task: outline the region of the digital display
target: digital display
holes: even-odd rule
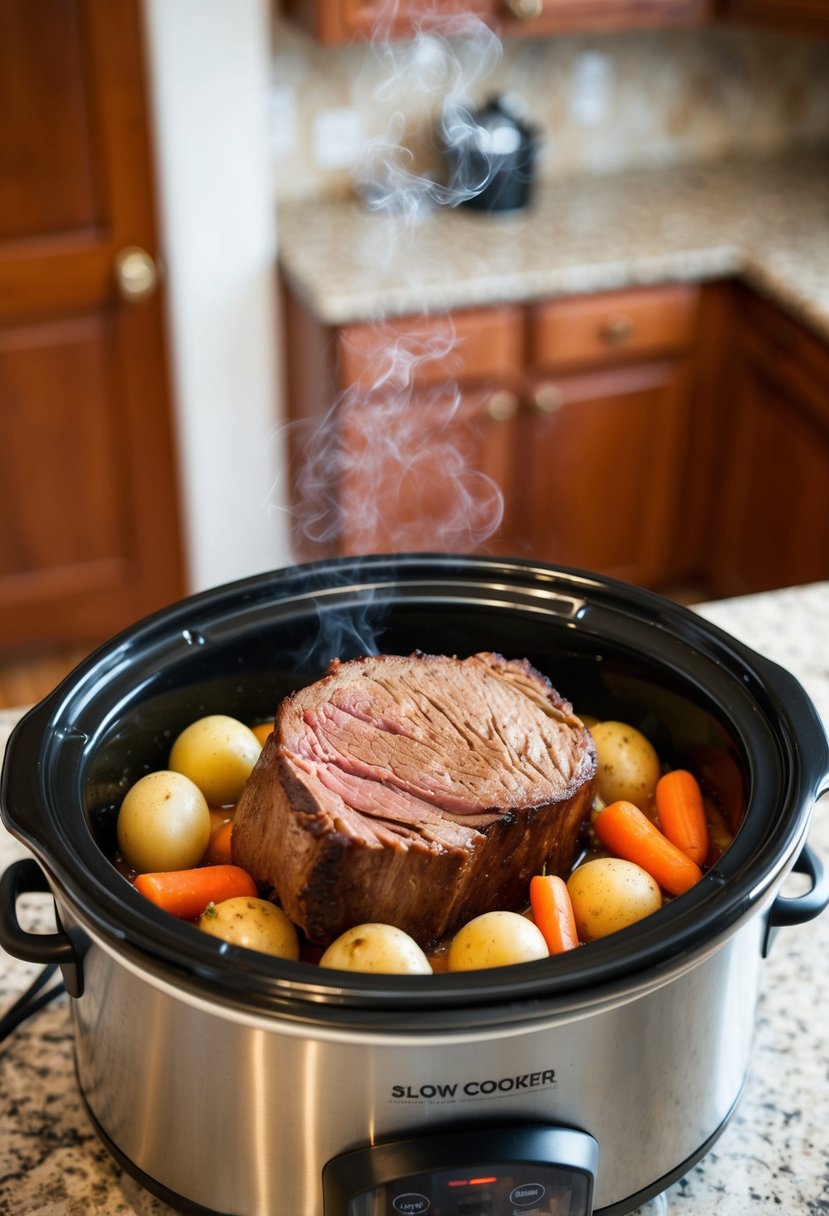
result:
[[[539,1163],[518,1168],[513,1165],[429,1171],[381,1186],[352,1198],[347,1216],[590,1216],[588,1177],[569,1169]]]

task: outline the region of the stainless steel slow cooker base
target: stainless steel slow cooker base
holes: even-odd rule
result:
[[[593,1135],[601,1155],[594,1200],[599,1213],[627,1212],[663,1188],[721,1132],[738,1100],[748,1069],[761,960],[762,920],[751,918],[725,945],[690,965],[682,959],[640,982],[595,990],[588,999],[539,1000],[532,1013],[503,1007],[498,1024],[475,1029],[449,1017],[444,1028],[397,1034],[392,1026],[368,1032],[300,1020],[279,1026],[221,998],[210,1000],[111,950],[92,934],[83,967],[91,991],[107,993],[107,1000],[73,1002],[78,1080],[94,1122],[133,1172],[199,1209],[244,1216],[322,1216],[321,1165],[357,1147],[451,1129],[513,1124],[573,1127]],[[234,1164],[232,1169],[209,1168],[214,1161]]]
[[[28,934],[17,922],[15,905],[38,866],[16,862],[0,882],[0,942],[17,957],[60,963],[72,997],[79,1087],[101,1136],[132,1174],[179,1207],[238,1216],[364,1216],[324,1208],[323,1173],[331,1161],[399,1141],[420,1145],[436,1134],[487,1133],[503,1127],[570,1129],[593,1136],[600,1149],[593,1204],[605,1216],[629,1212],[689,1169],[723,1130],[739,1098],[748,1070],[762,963],[773,928],[816,916],[828,900],[818,864],[804,849],[812,804],[828,782],[829,747],[817,714],[795,679],[682,607],[613,580],[519,561],[413,555],[346,560],[275,572],[193,597],[133,627],[85,662],[16,728],[6,750],[0,805],[5,826],[33,851],[55,897],[61,928],[55,935]],[[147,769],[164,767],[174,734],[203,713],[224,712],[251,720],[272,714],[280,697],[319,675],[332,657],[348,658],[372,648],[387,653],[468,653],[490,649],[531,661],[582,713],[624,719],[643,730],[670,764],[706,747],[730,758],[746,808],[734,841],[691,890],[639,924],[553,959],[487,971],[417,977],[333,973],[230,946],[160,912],[134,890],[108,860],[118,807],[128,786]],[[804,858],[813,889],[792,899],[779,895],[784,876]]]

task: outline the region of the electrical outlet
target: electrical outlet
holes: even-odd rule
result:
[[[313,122],[313,153],[316,166],[323,169],[350,169],[357,163],[365,149],[366,141],[365,120],[360,111],[350,106],[320,110]]]
[[[598,125],[606,119],[611,109],[613,88],[613,69],[610,59],[605,55],[598,52],[586,52],[577,56],[574,62],[570,88],[570,113],[574,120],[585,125]]]

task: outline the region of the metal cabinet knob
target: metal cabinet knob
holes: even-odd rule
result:
[[[564,398],[561,389],[555,384],[548,381],[537,386],[533,394],[532,403],[534,409],[539,415],[550,416],[559,410],[564,403]]]
[[[609,345],[620,345],[628,341],[634,333],[634,325],[632,320],[627,314],[615,314],[604,321],[601,328],[601,336]]]
[[[513,418],[518,412],[519,402],[517,395],[509,389],[501,389],[492,393],[486,402],[486,411],[490,419],[495,422],[506,422]]]
[[[543,15],[544,4],[544,0],[506,0],[506,5],[511,14],[522,20],[533,20]]]
[[[115,259],[115,276],[119,291],[123,299],[130,301],[139,301],[150,297],[158,286],[159,272],[155,261],[147,251],[137,246],[129,246],[119,251]]]

